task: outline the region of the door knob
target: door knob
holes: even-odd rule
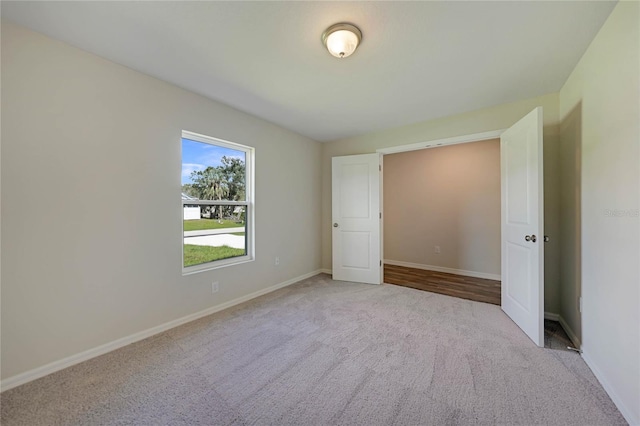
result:
[[[534,233],[533,235],[529,236],[530,235],[525,236],[525,241],[530,241],[535,243],[537,240],[537,238]]]
[[[337,228],[339,226],[338,223],[334,223],[333,226],[335,228]]]
[[[548,242],[550,241],[550,237],[546,235],[545,235],[543,239],[545,241],[543,242]]]

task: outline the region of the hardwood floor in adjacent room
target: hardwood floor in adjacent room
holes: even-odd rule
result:
[[[384,266],[384,283],[393,284],[427,291],[470,300],[500,305],[501,301],[501,281],[464,276],[453,274],[405,267],[388,264]]]

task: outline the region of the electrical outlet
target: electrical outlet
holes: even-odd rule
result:
[[[280,262],[280,261],[279,257],[275,257],[275,265],[278,266],[279,266]]]
[[[434,246],[434,253],[439,254],[441,254],[441,250],[440,246],[436,246],[438,245]]]
[[[217,293],[219,290],[219,283],[218,281],[214,281],[212,284],[212,293]]]

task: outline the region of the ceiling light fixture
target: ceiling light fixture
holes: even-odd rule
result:
[[[362,40],[362,33],[356,26],[346,23],[339,23],[333,25],[326,29],[322,36],[322,41],[330,54],[338,58],[345,58],[352,55]]]

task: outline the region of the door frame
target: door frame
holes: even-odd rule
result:
[[[468,143],[484,141],[484,140],[499,139],[500,135],[509,129],[505,128],[484,132],[457,136],[404,145],[390,147],[377,149],[376,152],[383,155],[399,153],[454,145]],[[384,267],[384,245],[382,242],[381,253],[381,257]],[[381,185],[380,189],[381,193],[381,204],[383,201],[384,185]],[[381,224],[383,226],[385,217],[383,211],[383,220]]]
[[[377,149],[376,152],[384,155],[389,154],[399,153],[444,146],[483,141],[486,140],[497,139],[504,131],[509,130],[506,128],[496,130],[478,133],[464,135],[432,140],[416,143],[385,148]]]

